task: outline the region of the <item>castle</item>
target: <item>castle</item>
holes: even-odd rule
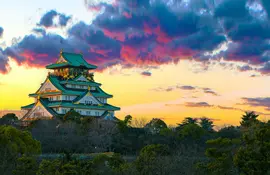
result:
[[[46,66],[47,69],[54,70],[48,73],[46,80],[42,83],[40,88],[34,93],[28,96],[35,98],[35,102],[26,106],[20,108],[27,111],[21,120],[26,121],[40,119],[50,119],[58,116],[62,116],[72,109],[81,114],[79,115],[101,118],[108,120],[115,120],[114,111],[121,109],[107,103],[108,99],[113,97],[112,95],[108,94],[101,89],[101,84],[94,81],[94,74],[89,71],[96,69],[97,66],[87,63],[82,54],[69,53],[61,51],[58,59],[56,63]]]

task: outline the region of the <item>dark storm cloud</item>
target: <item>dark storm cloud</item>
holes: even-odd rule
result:
[[[4,29],[1,27],[0,28],[0,39],[3,35]]]
[[[39,23],[38,24],[38,25],[43,26],[47,28],[49,27],[53,27],[54,25],[54,18],[58,16],[59,18],[59,24],[56,25],[62,26],[66,26],[68,21],[72,18],[69,16],[64,15],[66,14],[59,13],[54,10],[50,10],[52,11],[49,11],[42,16]]]

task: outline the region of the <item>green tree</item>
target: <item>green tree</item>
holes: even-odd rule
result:
[[[83,116],[79,113],[73,109],[72,109],[66,113],[63,117],[63,121],[74,121],[78,123],[80,123],[81,119]]]
[[[213,125],[214,127],[213,123],[209,118],[203,117],[202,119],[201,117],[199,123],[201,127],[207,131],[213,131]]]
[[[37,175],[51,175],[60,174],[61,164],[62,164],[60,160],[57,159],[53,161],[43,159],[41,163],[40,162],[39,168],[37,172]]]
[[[127,131],[128,128],[131,127],[132,117],[131,115],[127,115],[124,120],[119,120],[117,124],[118,128],[121,132],[123,132]]]
[[[153,118],[148,124],[146,124],[145,128],[151,129],[149,130],[153,133],[160,133],[161,130],[165,128],[167,128],[167,127],[166,123],[162,120],[157,118]]]
[[[241,126],[245,128],[249,127],[254,123],[258,123],[258,119],[257,119],[259,115],[256,115],[253,111],[251,112],[245,112],[245,113],[242,117],[242,121],[240,122]]]
[[[159,163],[162,163],[160,162],[156,162],[161,158],[170,154],[169,149],[166,145],[156,144],[152,144],[154,145],[149,145],[144,147],[140,152],[140,153],[135,162],[136,167],[140,174],[145,175],[159,174],[156,172],[161,170],[159,168]]]
[[[13,171],[13,174],[16,175],[36,175],[36,173],[38,169],[38,165],[36,159],[32,157],[27,157],[23,156],[23,157],[18,158],[16,167]]]
[[[1,119],[0,117],[0,125],[6,125],[4,124],[9,125],[10,125],[17,121],[18,121],[18,117],[13,113],[7,113],[9,114],[5,114]]]
[[[205,171],[205,174],[222,175],[226,175],[237,174],[237,170],[235,166],[233,164],[233,157],[238,148],[239,143],[240,145],[240,140],[238,139],[218,138],[219,139],[208,140],[206,144],[210,147],[205,151],[206,156],[210,159],[208,163],[204,164],[202,163],[197,166],[201,168],[201,169]]]
[[[181,122],[183,123],[178,124],[178,127],[177,125],[176,130],[180,130],[183,126],[190,124],[197,124],[198,119],[197,118],[187,117]]]
[[[270,125],[263,123],[265,124],[256,125],[256,124],[252,126],[251,127],[248,132],[245,133],[243,137],[243,143],[240,148],[237,152],[234,158],[234,162],[236,166],[240,169],[241,173],[249,175],[253,175],[258,174],[263,175],[270,174]]]
[[[32,138],[31,134],[27,131],[21,131],[13,127],[9,126],[0,126],[0,174],[8,174],[12,169],[16,163],[17,158],[18,158],[23,155],[29,156],[39,154],[41,153],[41,149],[40,142],[37,141]]]
[[[190,123],[191,124],[186,124],[183,126],[182,126],[181,130],[178,131],[178,135],[180,139],[187,138],[198,139],[204,135],[206,131],[201,127],[196,124]]]

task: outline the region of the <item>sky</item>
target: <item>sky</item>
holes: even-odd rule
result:
[[[268,120],[270,116],[270,21],[270,3],[266,0],[118,0],[49,0],[45,1],[35,0],[0,0],[0,110],[19,110],[21,106],[32,103],[33,99],[27,95],[35,92],[46,78],[48,71],[45,66],[56,61],[62,48],[68,52],[82,53],[87,61],[99,67],[95,72],[95,80],[101,83],[104,90],[114,96],[109,103],[122,108],[115,115],[121,119],[129,114],[136,118],[160,118],[169,124],[179,123],[186,117],[207,117],[213,120],[216,125],[238,125],[245,111],[254,111],[259,114],[261,120]]]

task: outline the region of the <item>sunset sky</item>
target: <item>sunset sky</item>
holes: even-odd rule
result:
[[[121,107],[121,111],[116,113],[117,117],[122,118],[129,113],[135,118],[161,118],[169,124],[179,123],[186,117],[200,117],[205,116],[213,119],[216,125],[238,125],[242,114],[246,111],[256,111],[262,120],[270,120],[270,3],[266,0],[48,0],[44,1],[38,0],[4,0],[0,6],[0,110],[19,110],[21,106],[33,103],[33,99],[28,97],[29,93],[34,93],[45,79],[48,72],[44,67],[56,61],[62,48],[68,52],[82,52],[85,58],[89,63],[97,65],[99,69],[95,72],[95,81],[102,83],[103,90],[115,96],[108,103]]]

